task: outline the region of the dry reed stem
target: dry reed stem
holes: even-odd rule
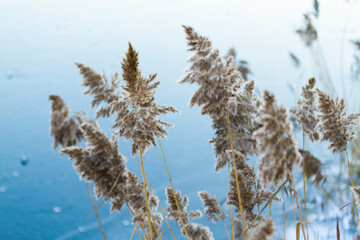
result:
[[[227,119],[229,135],[231,148],[232,154],[233,164],[234,172],[236,183],[237,190],[239,202],[239,209],[241,213],[242,222],[243,228],[243,232],[245,228],[246,229],[245,217],[243,209],[242,201],[241,197],[241,193],[240,191],[238,177],[236,165],[234,151],[232,140],[230,125],[229,114],[227,110]],[[248,235],[246,232],[245,236],[245,240],[248,239]]]
[[[136,217],[137,213],[135,209],[135,214],[133,211],[126,201],[124,201],[127,207],[131,217],[132,217],[135,215]],[[149,237],[147,235],[145,230],[141,224],[139,223],[140,226],[143,232],[146,239],[147,240],[149,240]],[[141,236],[139,232],[138,233],[141,240]]]
[[[87,185],[88,190],[91,200],[94,210],[95,208],[95,212],[99,225],[99,226],[101,230],[104,240],[107,240],[107,238],[101,222],[100,218],[96,209],[95,201],[94,201],[90,186],[90,185],[88,182]]]
[[[181,222],[182,225],[187,239],[189,239],[189,237],[184,223],[182,215],[181,215],[179,206],[178,202],[174,189],[170,173],[164,153],[163,148],[159,137],[158,139],[161,149],[164,161],[167,171],[169,179],[171,186],[172,192],[174,196],[178,212]]]
[[[272,220],[272,211],[271,207],[272,205],[272,201],[270,201],[269,206],[269,215]],[[275,238],[274,234],[272,234],[273,240],[275,240]]]
[[[223,224],[224,224],[224,228],[225,228],[227,234],[228,240],[230,240],[229,232],[228,231],[224,220],[222,220]]]
[[[155,228],[154,227],[155,231],[159,237],[160,239],[161,240],[162,240],[161,234],[159,233],[156,227]]]
[[[159,208],[164,219],[174,239],[176,240],[176,238],[173,232],[171,227],[170,226],[169,222],[168,222],[166,217],[159,203]],[[153,189],[147,176],[145,172],[145,177],[147,182],[149,186],[151,191],[153,191]],[[140,165],[140,160],[137,154],[136,156],[139,163]]]
[[[137,229],[137,226],[135,226],[131,236],[130,239],[131,240],[132,240]]]
[[[145,197],[145,201],[147,213],[147,217],[149,226],[149,230],[150,238],[152,240],[153,238],[153,236],[151,224],[150,213],[148,203],[148,199],[146,187],[145,173],[143,163],[141,148],[139,148],[140,158],[140,164],[142,172],[143,184],[144,193]]]
[[[290,194],[291,196],[292,203],[292,207],[294,215],[294,223],[296,224],[297,221],[295,208],[294,205],[294,196]]]
[[[303,129],[303,162],[303,172],[302,170],[303,176],[303,183],[304,199],[304,206],[305,218],[305,222],[307,222],[307,216],[306,199],[306,181],[305,176],[306,178],[305,169],[305,160],[304,156],[305,152],[305,133]],[[308,226],[306,223],[306,233],[307,239],[309,239],[308,230]]]
[[[232,205],[230,205],[230,216],[231,226],[231,230],[232,240],[236,239],[235,238],[234,229],[233,218]],[[231,177],[230,162],[228,162],[228,169],[229,181],[230,183]],[[229,184],[229,191],[231,191],[231,185]]]
[[[284,240],[286,240],[286,229],[285,226],[286,228],[285,223],[285,197],[284,188],[283,191],[283,218],[284,232]]]
[[[355,186],[356,184],[357,172],[358,164],[358,160],[357,162],[355,158],[354,163],[355,161],[354,168],[354,179],[353,180]],[[354,159],[353,157],[352,159]]]
[[[345,150],[347,159],[348,166],[349,170],[349,174],[351,183],[351,187],[354,187],[354,184],[352,179],[351,168],[350,164],[347,150]],[[359,216],[358,212],[357,205],[354,194],[353,193],[353,198],[355,210],[356,211],[357,219],[358,225],[359,223]]]
[[[306,240],[306,238],[304,226],[301,214],[300,207],[297,195],[297,192],[295,188],[295,184],[293,175],[291,172],[291,178],[293,186],[294,196],[296,201],[298,213],[300,221],[301,226],[302,228],[304,239],[305,240]]]

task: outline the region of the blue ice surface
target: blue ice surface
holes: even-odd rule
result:
[[[299,89],[300,82],[296,82],[297,71],[291,65],[287,54],[290,49],[303,50],[302,45],[292,33],[301,20],[302,13],[310,9],[311,5],[298,0],[290,4],[285,1],[272,1],[257,3],[227,1],[217,2],[163,0],[153,1],[104,1],[100,3],[93,1],[44,1],[6,0],[0,2],[0,204],[0,239],[102,239],[95,216],[87,220],[93,210],[85,182],[80,180],[67,157],[59,156],[58,149],[52,150],[53,141],[49,135],[50,107],[49,94],[61,95],[73,112],[84,110],[93,118],[95,110],[90,110],[90,98],[81,94],[84,89],[80,86],[82,79],[74,63],[83,62],[99,72],[103,70],[109,75],[121,69],[120,63],[130,41],[139,53],[141,70],[144,76],[156,72],[161,83],[156,93],[157,103],[175,106],[182,113],[167,116],[162,119],[175,124],[169,131],[168,141],[162,141],[176,189],[190,197],[189,210],[203,209],[196,192],[205,189],[220,201],[227,193],[227,171],[214,173],[214,151],[208,141],[213,135],[209,118],[201,115],[199,107],[189,108],[189,99],[197,86],[180,85],[176,82],[183,76],[188,55],[182,24],[192,25],[201,33],[213,39],[213,45],[225,55],[228,48],[235,47],[239,55],[250,62],[259,91],[269,88],[276,94],[281,103],[291,107],[296,99],[286,86],[289,80]],[[162,208],[167,207],[164,190],[169,184],[160,149],[152,148],[144,156],[145,169],[160,200]],[[120,213],[110,214],[107,202],[98,210],[109,239],[128,239],[133,231],[129,214],[125,209]],[[128,159],[127,167],[140,176],[140,169],[135,159],[130,155],[130,143],[120,140],[119,149]],[[222,223],[213,224],[204,220],[195,221],[210,226],[216,239],[227,239]],[[98,121],[109,136],[112,119]],[[172,236],[164,223],[163,231],[169,240]],[[176,235],[180,238],[180,229],[171,222]],[[276,27],[276,34],[267,27],[272,25]],[[287,219],[292,219],[291,210],[287,212]],[[324,43],[325,47],[336,41],[332,40]],[[288,236],[294,236],[292,227],[288,232]],[[319,223],[321,232],[328,231]],[[275,205],[275,209],[281,209],[281,204]],[[230,208],[223,206],[227,213]],[[324,27],[325,35],[329,29]],[[276,226],[282,226],[280,220]],[[308,57],[305,52],[302,57]]]

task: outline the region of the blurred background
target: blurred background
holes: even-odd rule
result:
[[[60,95],[73,112],[85,110],[91,118],[96,114],[90,108],[91,97],[82,95],[82,77],[74,63],[81,62],[109,75],[121,70],[121,63],[130,41],[139,54],[140,66],[143,75],[158,73],[158,79],[161,83],[156,92],[157,103],[175,106],[181,113],[163,117],[169,122],[174,123],[175,127],[170,129],[168,139],[163,145],[175,187],[190,198],[189,210],[202,209],[202,204],[196,193],[205,189],[219,200],[225,198],[228,188],[226,171],[214,173],[214,151],[208,141],[213,135],[209,117],[200,115],[200,108],[189,108],[189,100],[196,87],[177,83],[184,73],[189,55],[182,25],[190,25],[201,34],[210,38],[214,47],[219,49],[222,55],[226,56],[231,48],[235,49],[238,65],[250,68],[249,79],[255,79],[258,94],[267,88],[275,94],[280,103],[288,107],[294,106],[301,91],[301,87],[312,76],[320,79],[318,87],[331,91],[334,96],[345,97],[350,112],[359,111],[359,48],[354,41],[360,40],[360,3],[356,1],[334,0],[319,1],[305,0],[152,0],[112,1],[78,0],[46,1],[0,0],[0,239],[102,239],[95,216],[88,220],[93,210],[85,182],[80,181],[68,158],[59,156],[59,149],[53,150],[49,130],[51,104],[47,97],[51,94]],[[337,210],[351,200],[348,196],[348,180],[344,175],[343,186],[331,176],[338,173],[338,167],[326,165],[330,161],[341,162],[341,156],[333,156],[330,151],[324,151],[326,144],[307,144],[306,148],[323,162],[329,184],[321,187],[308,186],[309,221],[316,223],[320,233],[320,239],[334,239]],[[162,207],[166,206],[164,189],[169,183],[160,148],[151,148],[144,156],[145,169],[158,196]],[[107,202],[98,210],[108,239],[129,239],[133,229],[128,211],[110,214]],[[304,14],[310,14],[317,36],[315,43],[307,46],[296,31],[304,28]],[[356,229],[349,209],[339,216],[344,239],[349,239]],[[119,149],[128,159],[127,167],[140,176],[140,170],[136,159],[131,157],[130,144],[120,139]],[[295,234],[291,201],[286,199],[287,237],[294,238]],[[273,203],[273,211],[277,225],[277,238],[282,237],[282,203]],[[215,239],[228,239],[221,224],[214,224],[203,220],[197,221],[208,225],[213,232]],[[100,126],[111,136],[112,119],[99,119]],[[165,236],[170,240],[171,234],[164,225]],[[316,236],[316,228],[310,227],[311,236]],[[332,189],[334,185],[339,186],[337,196]],[[327,191],[331,195],[326,198],[322,191]],[[297,140],[302,141],[302,135],[299,131]],[[177,235],[181,238],[179,229],[175,227]],[[300,179],[297,188],[302,189]],[[229,210],[224,204],[222,209]]]

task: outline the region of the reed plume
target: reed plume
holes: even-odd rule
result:
[[[118,152],[118,147],[116,139],[109,140],[103,131],[87,123],[83,123],[80,127],[84,135],[86,144],[86,148],[78,147],[66,147],[60,150],[60,153],[68,156],[71,160],[75,160],[74,165],[79,175],[81,180],[94,183],[95,194],[97,198],[102,197],[106,197],[109,192],[110,192],[109,198],[112,203],[111,211],[116,210],[120,212],[122,207],[126,192],[127,171],[125,166],[126,158]],[[119,178],[114,188],[112,188],[117,178]]]
[[[133,218],[133,223],[148,227],[148,223],[146,217],[147,212],[146,209],[145,199],[143,195],[143,188],[142,184],[138,183],[138,178],[125,167],[126,158],[119,153],[116,139],[109,140],[103,131],[88,123],[84,123],[80,125],[86,144],[86,148],[76,147],[64,147],[59,153],[68,155],[71,160],[75,160],[74,165],[81,179],[90,182],[94,183],[95,194],[97,198],[104,197],[110,200],[111,208],[111,212],[115,210],[120,212],[125,202],[129,203],[131,207],[135,210],[136,214]],[[159,213],[155,212],[150,212],[151,226],[157,230],[153,232],[153,240],[159,237],[157,233],[162,234],[160,227],[163,219]],[[148,192],[149,197],[148,203],[150,210],[156,210],[159,204],[156,195]]]
[[[109,85],[105,75],[101,76],[90,68],[79,63],[77,64],[81,73],[84,77],[83,85],[89,89],[84,94],[94,95],[94,99],[92,103],[92,107],[102,105],[97,111],[97,117],[108,117],[114,114],[116,115],[113,129],[119,137],[123,137],[127,140],[132,140],[132,156],[139,150],[140,156],[140,164],[142,172],[143,182],[143,190],[145,197],[145,202],[147,210],[147,214],[150,237],[152,240],[154,234],[151,227],[152,217],[148,206],[149,202],[148,196],[146,188],[145,175],[142,156],[150,146],[156,146],[156,137],[163,140],[167,135],[167,131],[163,128],[172,126],[172,124],[159,120],[159,116],[164,114],[177,112],[176,108],[163,105],[159,105],[155,103],[155,89],[159,86],[160,82],[154,82],[157,74],[152,74],[147,77],[143,77],[138,67],[139,63],[138,58],[138,54],[134,49],[130,43],[126,55],[121,64],[123,72],[122,77],[125,83],[121,86],[122,91],[117,90],[119,87],[118,74],[113,75],[111,81],[111,85]]]
[[[177,225],[181,226],[183,235],[188,235],[190,239],[195,240],[214,240],[213,235],[209,228],[205,226],[191,222],[188,216],[198,218],[199,216],[199,210],[195,215],[194,211],[190,212],[187,212],[188,200],[187,196],[182,197],[179,191],[174,190],[175,194],[173,194],[172,188],[166,188],[165,193],[167,197],[167,206],[166,210],[168,213],[168,218],[174,220]],[[176,195],[176,200],[174,199]],[[181,217],[179,214],[180,211]],[[186,229],[186,234],[185,231],[185,227]]]
[[[275,231],[275,227],[273,222],[271,218],[269,218],[262,223],[257,226],[253,232],[251,237],[250,240],[270,240]]]
[[[319,135],[316,128],[317,122],[317,118],[315,113],[316,111],[316,93],[314,89],[316,81],[315,78],[310,78],[308,82],[302,89],[301,98],[297,101],[298,107],[291,109],[291,113],[297,117],[298,124],[302,126],[304,132],[308,135],[309,139],[313,142],[319,139]]]
[[[237,68],[244,80],[247,81],[249,80],[249,75],[251,75],[253,74],[250,68],[249,69],[249,65],[248,61],[244,60],[238,60],[237,63]],[[226,57],[227,58],[231,56],[235,61],[236,59],[237,54],[235,48],[230,48]]]
[[[313,25],[309,14],[304,14],[304,21],[305,25],[304,28],[296,30],[296,32],[300,37],[302,39],[306,46],[311,46],[315,40],[316,41],[318,38],[317,31]]]
[[[205,208],[204,210],[204,214],[208,216],[208,220],[212,220],[215,223],[219,221],[219,220],[223,220],[227,217],[226,216],[224,212],[220,207],[218,203],[215,198],[215,197],[216,196],[212,197],[205,191],[199,191],[198,194],[202,201]]]
[[[245,177],[243,173],[239,171],[237,172],[238,176],[237,177],[241,194],[242,202],[245,215],[245,220],[249,223],[253,221],[256,217],[257,215],[253,213],[253,209],[256,205],[255,201],[254,200],[255,196],[255,192],[253,191],[253,187],[256,183],[254,182],[252,177]],[[230,191],[227,196],[227,205],[231,205],[235,208],[235,212],[238,212],[238,217],[240,217],[241,218],[239,206],[238,202],[239,202],[238,196],[237,192],[236,179],[234,175],[234,171],[231,171],[231,175],[230,186],[231,187]]]
[[[354,186],[356,187],[351,187],[351,189],[355,198],[355,199],[359,205],[360,203],[360,186]]]
[[[184,26],[189,49],[193,54],[189,60],[191,66],[187,69],[185,75],[179,83],[195,83],[200,86],[193,95],[190,101],[190,106],[198,105],[202,107],[201,114],[209,116],[212,120],[212,126],[215,130],[215,137],[210,140],[215,149],[215,155],[216,159],[215,170],[219,171],[233,159],[231,172],[237,172],[237,165],[239,165],[239,172],[247,171],[249,165],[244,161],[237,163],[237,158],[229,156],[228,152],[232,149],[236,149],[245,160],[248,155],[257,154],[257,144],[255,139],[252,134],[257,125],[256,118],[260,101],[255,91],[255,81],[245,81],[242,77],[231,55],[225,60],[221,58],[218,50],[212,48],[211,42],[205,37],[200,35],[191,27]],[[237,195],[235,199],[239,201],[236,207],[243,216],[242,200],[241,191],[238,187],[235,179],[233,182],[235,184],[232,193]],[[255,196],[255,185],[250,186],[249,183],[255,183],[255,181],[247,181],[247,191]],[[247,206],[248,216],[249,220],[254,214],[252,212],[252,206]],[[241,216],[245,230],[246,217]],[[231,174],[237,178],[238,175]]]
[[[50,95],[49,98],[52,102],[51,111],[50,134],[54,138],[53,149],[56,149],[59,144],[64,147],[76,145],[83,138],[82,133],[79,128],[79,122],[83,122],[79,113],[77,113],[74,117],[70,117],[70,110],[69,108],[60,96],[54,95]]]
[[[211,43],[207,38],[200,35],[191,27],[184,26],[187,37],[189,50],[195,54],[189,58],[190,65],[180,83],[195,83],[200,86],[193,95],[190,102],[190,106],[198,105],[202,107],[201,113],[210,116],[212,120],[212,126],[215,130],[215,137],[209,141],[214,145],[216,156],[216,163],[215,170],[219,172],[228,162],[226,150],[230,149],[230,141],[228,135],[228,131],[226,115],[228,110],[230,117],[230,121],[231,131],[233,135],[234,147],[240,151],[244,155],[256,153],[256,142],[251,134],[255,126],[255,116],[257,112],[257,107],[259,103],[257,96],[254,92],[255,85],[253,81],[245,82],[237,68],[233,58],[231,56],[224,60],[222,59],[218,50],[214,50]]]
[[[111,115],[116,114],[115,122],[113,126],[119,136],[132,141],[132,154],[134,155],[140,147],[143,153],[152,145],[156,147],[156,137],[161,138],[166,138],[168,132],[164,129],[165,125],[169,127],[173,125],[158,119],[159,116],[168,113],[173,113],[177,112],[176,108],[163,105],[159,105],[154,102],[154,97],[155,89],[159,86],[160,82],[154,82],[157,74],[152,74],[148,77],[143,77],[138,67],[138,54],[129,42],[129,47],[126,56],[123,60],[122,65],[123,74],[122,76],[125,83],[122,87],[122,91],[117,90],[119,87],[118,74],[113,74],[110,86],[106,77],[98,74],[90,68],[80,63],[76,63],[84,77],[83,86],[88,87],[84,94],[94,95],[94,99],[92,103],[92,107],[96,107],[102,105],[97,111],[97,117],[108,117]]]
[[[291,126],[286,108],[277,105],[274,95],[268,91],[264,91],[263,97],[264,101],[260,109],[260,115],[258,120],[261,125],[254,133],[259,141],[259,148],[263,155],[259,164],[259,176],[261,183],[264,187],[270,184],[276,185],[284,180],[292,171],[295,163],[300,163],[301,158],[298,151],[296,142],[292,133],[292,126]]]
[[[318,96],[318,108],[319,112],[318,117],[319,121],[318,128],[322,135],[321,137],[321,141],[328,140],[330,143],[328,147],[330,149],[334,152],[342,152],[346,150],[346,146],[348,142],[354,139],[356,132],[355,128],[357,124],[356,122],[360,115],[360,113],[354,113],[350,114],[346,113],[345,108],[346,108],[344,100],[337,98],[333,98],[329,95],[322,91],[318,89],[316,89]]]
[[[325,176],[322,172],[322,165],[319,159],[318,159],[314,156],[308,151],[305,151],[301,149],[299,149],[299,153],[304,156],[304,160],[303,158],[302,161],[305,161],[305,171],[306,179],[310,179],[310,178],[314,177],[313,183],[315,183],[317,185],[323,184],[327,179],[326,174]],[[300,165],[303,165],[301,162]]]

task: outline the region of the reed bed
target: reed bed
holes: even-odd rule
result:
[[[210,192],[202,190],[197,193],[203,204],[204,210],[188,211],[189,197],[174,186],[161,141],[167,137],[166,128],[173,125],[160,120],[161,115],[178,112],[175,107],[156,104],[154,92],[159,85],[154,74],[144,77],[140,72],[138,54],[130,42],[121,65],[122,72],[113,74],[110,78],[81,63],[76,63],[83,78],[84,93],[93,97],[91,107],[96,109],[96,118],[114,118],[111,136],[106,135],[95,119],[90,119],[83,111],[72,115],[69,108],[60,96],[50,94],[51,106],[50,134],[54,139],[53,149],[61,145],[60,154],[67,155],[81,179],[94,186],[94,195],[111,204],[111,211],[121,212],[125,206],[132,216],[132,223],[135,227],[130,239],[137,235],[140,239],[154,240],[164,238],[163,225],[164,219],[171,233],[171,239],[184,238],[196,240],[210,240],[215,238],[209,226],[196,223],[194,219],[203,217],[215,224],[224,224],[223,239],[239,239],[262,240],[275,238],[275,234],[290,239],[300,238],[309,239],[309,224],[313,224],[308,212],[306,201],[310,193],[306,191],[308,184],[321,187],[327,179],[321,161],[305,148],[305,142],[325,141],[329,143],[328,148],[334,153],[346,154],[348,175],[342,177],[353,194],[350,206],[355,214],[354,226],[359,224],[358,208],[360,196],[360,187],[356,186],[357,164],[351,164],[348,152],[349,147],[357,136],[351,154],[356,154],[359,137],[357,123],[360,113],[347,113],[345,100],[338,97],[327,69],[312,18],[319,16],[319,3],[314,0],[314,13],[304,15],[305,27],[296,31],[311,52],[319,70],[319,77],[323,87],[317,86],[317,79],[312,76],[303,87],[295,108],[289,109],[279,104],[270,88],[260,95],[255,92],[255,81],[250,79],[251,72],[247,61],[243,60],[236,63],[236,51],[232,48],[225,57],[214,47],[209,39],[188,26],[183,26],[190,54],[189,65],[179,83],[194,84],[198,86],[190,101],[190,107],[199,105],[202,114],[211,119],[214,136],[210,141],[215,151],[215,171],[220,172],[227,167],[229,176],[224,180],[224,188],[229,190],[224,201],[231,208],[229,213]],[[143,161],[152,161],[143,154],[150,148],[157,146],[157,138],[160,145],[169,179],[169,186],[164,189],[167,207],[163,210],[147,176]],[[137,176],[126,167],[127,159],[121,153],[117,143],[119,137],[131,141],[131,154],[137,156],[142,176]],[[277,201],[281,201],[283,227],[275,224],[271,207]],[[294,135],[294,122],[302,129],[302,144],[300,149]],[[293,220],[286,220],[285,200],[292,201]],[[286,236],[286,227],[292,224],[297,228],[297,236]],[[102,234],[107,238],[96,210],[102,205],[96,207],[88,184],[89,191]],[[180,229],[182,236],[175,236],[169,222],[175,223]],[[301,175],[302,190],[297,188],[294,175]],[[359,71],[356,64],[352,66],[354,77],[358,77]],[[290,56],[298,67],[300,62],[295,55]],[[250,164],[250,158],[255,160],[257,164]],[[359,61],[357,54],[354,60]],[[84,141],[85,146],[79,144]]]

